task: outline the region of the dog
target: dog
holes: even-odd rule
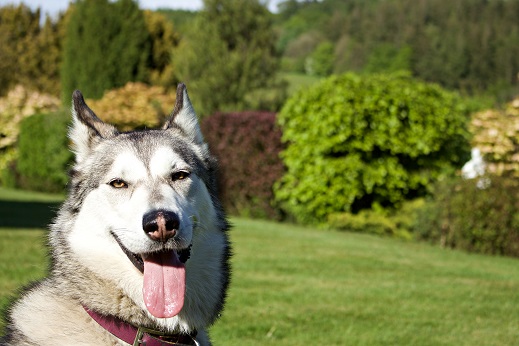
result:
[[[140,131],[119,132],[115,127],[100,120],[86,104],[80,91],[74,91],[72,99],[72,122],[69,133],[75,158],[71,171],[67,197],[52,224],[48,239],[51,263],[48,276],[25,290],[9,309],[6,331],[0,345],[211,345],[207,328],[215,322],[223,308],[229,283],[231,247],[228,236],[229,224],[217,196],[216,159],[210,154],[184,84],[178,84],[174,110],[161,129],[147,129]]]

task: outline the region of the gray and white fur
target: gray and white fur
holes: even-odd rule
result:
[[[0,345],[126,345],[98,325],[85,311],[84,306],[105,315],[115,316],[133,325],[173,333],[198,331],[196,342],[201,345],[210,345],[207,329],[219,316],[224,304],[230,271],[229,265],[230,249],[227,233],[229,225],[217,197],[216,176],[216,160],[209,152],[184,85],[179,84],[174,111],[160,130],[120,132],[113,126],[102,122],[87,105],[79,91],[73,93],[73,122],[69,133],[75,155],[75,162],[71,171],[68,197],[60,209],[51,227],[48,241],[51,259],[51,264],[48,276],[25,290],[8,311],[6,332]],[[185,251],[190,249],[190,255],[185,264],[185,300],[182,310],[175,317],[157,318],[148,311],[143,300],[143,274],[129,257],[165,250]],[[143,230],[143,217],[155,211],[168,212],[177,218],[175,234],[168,239],[152,237]]]

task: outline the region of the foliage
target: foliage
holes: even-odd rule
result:
[[[251,108],[251,100],[258,104],[270,104],[256,99],[260,97],[268,97],[278,103],[267,107],[270,110],[278,108],[280,98],[272,98],[269,94],[282,94],[282,85],[278,85],[275,76],[278,66],[278,61],[275,50],[275,34],[272,27],[272,16],[266,7],[257,0],[244,1],[236,0],[205,0],[203,9],[197,17],[190,32],[186,36],[173,54],[174,69],[178,79],[188,84],[195,108],[200,115],[205,116],[217,111],[235,111]],[[252,93],[256,97],[247,97]]]
[[[166,118],[172,111],[175,103],[175,94],[167,92],[163,87],[157,86],[149,86],[142,83],[135,83],[129,82],[124,87],[107,91],[100,100],[87,100],[90,108],[101,118],[105,121],[115,125],[123,130],[128,130],[147,127],[155,128],[161,126]]]
[[[369,73],[377,73],[405,71],[411,71],[411,60],[412,50],[408,45],[401,48],[395,46],[391,44],[381,44],[375,48],[368,58],[366,64],[363,69],[364,72]]]
[[[171,23],[173,23],[175,27],[181,34],[188,31],[189,27],[191,26],[195,19],[197,12],[188,10],[174,9],[160,8],[155,12],[161,14],[168,19]]]
[[[296,72],[307,72],[307,74],[312,75],[311,71],[307,71],[306,61],[311,58],[311,55],[325,38],[324,35],[316,31],[310,31],[312,32],[307,32],[290,41],[284,53],[282,60],[282,65],[283,71]]]
[[[284,56],[296,61],[309,57],[311,53],[301,51],[296,57],[290,49],[293,42],[310,33],[321,35],[335,45],[335,60],[334,71],[341,73],[348,71],[387,72],[403,69],[411,71],[413,75],[421,79],[438,83],[450,89],[454,88],[473,93],[484,91],[490,92],[502,99],[511,96],[513,90],[517,91],[517,72],[519,68],[519,23],[517,16],[519,9],[519,1],[455,0],[396,0],[392,1],[366,0],[340,0],[302,1],[290,0],[282,3],[277,20],[277,26],[280,33],[278,47]]]
[[[482,189],[477,186],[477,179],[469,180],[454,179],[442,182],[437,185],[433,200],[421,213],[416,227],[419,237],[441,245],[447,247],[488,254],[495,254],[519,257],[519,185],[515,179],[495,176],[487,176],[491,183],[488,187]]]
[[[321,42],[317,47],[312,54],[306,61],[306,70],[308,74],[322,76],[328,76],[332,73],[333,69],[334,55],[334,45],[330,42]]]
[[[27,48],[29,50],[33,52],[32,61],[19,61],[19,66],[24,66],[32,68],[24,74],[26,76],[20,82],[27,86],[43,92],[58,96],[60,95],[60,69],[62,58],[62,44],[64,36],[64,28],[66,20],[66,15],[60,14],[56,22],[52,21],[49,16],[46,19],[44,25],[41,29],[37,38],[33,45]]]
[[[417,220],[424,208],[425,202],[423,198],[419,198],[414,200],[404,202],[401,208],[392,211],[382,210],[361,210],[358,214],[346,213],[335,213],[328,216],[327,224],[332,228],[346,231],[371,234],[389,236],[409,240],[414,238],[414,232],[416,228]]]
[[[387,235],[394,236],[397,232],[397,226],[391,219],[380,213],[369,210],[364,210],[356,214],[346,213],[330,214],[328,218],[328,223],[330,227],[342,230],[379,235]]]
[[[54,111],[58,109],[60,104],[59,99],[50,95],[28,90],[21,85],[17,85],[4,97],[0,99],[0,185],[13,185],[11,176],[9,173],[9,168],[17,158],[18,152],[16,145],[22,120],[36,113]]]
[[[0,56],[0,95],[3,95],[16,85],[21,84],[26,87],[55,95],[59,94],[59,69],[61,49],[61,29],[63,21],[62,15],[54,22],[48,16],[42,26],[40,26],[40,10],[32,10],[23,3],[16,7],[12,6],[0,7]]]
[[[54,111],[59,108],[59,100],[50,95],[28,90],[23,85],[18,85],[11,90],[6,96],[0,99],[0,150],[13,146],[16,142],[18,135],[20,122],[25,118],[36,113]]]
[[[220,196],[225,209],[232,214],[259,217],[280,218],[279,211],[272,206],[273,198],[272,185],[283,175],[284,167],[278,155],[282,149],[281,138],[281,132],[275,124],[275,113],[263,112],[242,112],[240,113],[217,113],[202,120],[201,125],[203,132],[212,152],[216,155],[219,161],[219,174]]]
[[[471,146],[479,148],[483,155],[485,160],[488,172],[492,174],[519,177],[519,98],[517,98],[501,110],[488,110],[476,113],[472,117],[470,129],[474,136]]]
[[[129,0],[120,0],[113,2],[106,0],[79,0],[73,4],[72,12],[68,21],[63,51],[63,62],[61,71],[62,97],[64,104],[70,104],[70,96],[75,88],[82,90],[86,97],[98,99],[102,96],[104,91],[125,85],[129,81],[145,81],[148,77],[148,58],[150,54],[150,39],[143,13],[138,7],[137,1]]]
[[[68,149],[68,145],[67,128],[70,118],[68,111],[60,111],[60,112],[45,114],[37,114],[23,120],[21,124],[19,140],[18,144],[19,152],[16,168],[18,186],[25,189],[49,192],[60,192],[64,191],[68,178],[67,173],[69,164],[72,158],[72,154]]]
[[[429,184],[443,174],[449,174],[467,160],[469,153],[467,124],[468,112],[458,96],[444,90],[436,85],[423,83],[412,79],[403,74],[362,76],[350,74],[328,78],[312,88],[297,93],[288,100],[278,117],[283,133],[283,141],[289,145],[281,155],[288,171],[276,186],[276,199],[301,222],[324,222],[330,213],[354,212],[376,206],[387,207],[398,206],[402,201],[427,194]]]
[[[16,187],[15,167],[18,156],[18,151],[16,147],[10,147],[1,151],[0,158],[0,186],[11,188]]]
[[[151,46],[148,66],[150,75],[150,82],[155,85],[170,86],[174,85],[174,77],[171,62],[171,51],[179,43],[179,36],[173,27],[173,23],[169,21],[165,16],[160,13],[147,10],[144,13],[144,17],[148,31],[150,35],[150,42]]]

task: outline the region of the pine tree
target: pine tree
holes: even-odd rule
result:
[[[147,65],[149,57],[149,47],[150,41],[143,14],[135,0],[120,0],[113,2],[106,0],[79,0],[70,6],[74,6],[68,22],[63,51],[63,60],[61,73],[62,91],[62,99],[65,104],[69,104],[72,91],[79,87],[88,98],[101,98],[105,90],[123,86],[129,81],[145,81],[148,77]]]
[[[204,0],[204,8],[197,17],[193,30],[174,52],[172,60],[177,78],[187,83],[194,102],[198,113],[202,115],[208,115],[217,110],[234,111],[249,108],[271,108],[283,94],[276,82],[275,75],[278,68],[278,60],[275,50],[276,37],[272,25],[272,16],[266,7],[257,0],[242,1],[238,0]]]

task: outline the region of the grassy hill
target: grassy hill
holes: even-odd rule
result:
[[[233,219],[232,239],[234,245],[233,278],[226,308],[221,319],[213,326],[211,333],[215,345],[258,345],[265,344],[288,345],[316,344],[337,345],[515,345],[519,339],[519,264],[516,259],[476,255],[442,249],[428,245],[352,233],[319,230],[286,224],[244,219]],[[0,227],[0,305],[4,308],[19,286],[43,275],[47,264],[42,246],[45,233],[44,229],[24,229],[20,222],[16,227]],[[5,191],[0,190],[0,200],[5,197]],[[0,221],[0,226],[6,221],[5,214]]]

